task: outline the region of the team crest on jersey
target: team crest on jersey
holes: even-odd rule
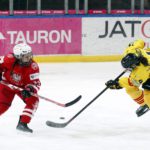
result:
[[[13,73],[15,74],[12,74],[12,77],[15,82],[17,82],[21,81],[21,75],[17,74]]]
[[[36,63],[32,63],[31,66],[33,70],[37,70],[38,69],[38,65]]]

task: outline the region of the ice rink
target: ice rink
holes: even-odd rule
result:
[[[125,93],[124,89],[120,90],[108,90],[102,94],[99,98],[86,109],[74,120],[67,126],[61,129],[48,127],[45,123],[48,120],[59,122],[65,122],[80,110],[99,93],[105,88],[105,83],[107,80],[116,78],[123,70],[119,62],[107,62],[103,63],[99,62],[100,63],[59,63],[39,64],[41,72],[40,78],[42,83],[41,89],[38,95],[41,95],[62,103],[66,103],[72,100],[81,94],[82,98],[79,102],[74,105],[67,108],[62,108],[48,101],[41,100],[37,111],[29,126],[34,130],[33,134],[22,133],[16,130],[16,126],[20,115],[25,104],[16,96],[14,100],[12,106],[4,115],[0,117],[0,149],[3,150],[13,150],[11,149],[20,150],[149,150],[150,132],[150,112],[139,118],[136,117],[135,111],[139,106]],[[60,117],[66,117],[63,121]]]

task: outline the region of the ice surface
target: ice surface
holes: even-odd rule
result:
[[[0,117],[0,149],[3,150],[60,150],[129,150],[149,150],[150,132],[150,112],[139,118],[136,118],[135,111],[139,106],[126,94],[124,90],[108,90],[104,93],[93,103],[86,109],[74,120],[66,127],[61,129],[53,128],[46,126],[45,121],[49,120],[57,122],[64,122],[66,121],[80,110],[99,93],[105,88],[105,82],[110,79],[113,79],[119,75],[123,70],[119,62],[107,63],[60,63],[40,64],[42,88],[39,93],[41,95],[60,102],[65,103],[75,98],[81,94],[83,97],[78,103],[73,106],[66,108],[62,108],[56,105],[40,99],[39,107],[32,121],[28,126],[34,130],[34,134],[27,134],[20,132],[15,129],[21,112],[23,111],[24,103],[16,96],[10,109],[5,114]],[[60,117],[65,117],[65,119],[60,119]]]

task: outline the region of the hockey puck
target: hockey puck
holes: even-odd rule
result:
[[[64,117],[60,117],[61,120],[62,118],[62,120],[66,118]]]

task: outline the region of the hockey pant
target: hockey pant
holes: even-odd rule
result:
[[[39,99],[35,97],[32,96],[28,98],[24,99],[23,98],[21,95],[22,94],[18,91],[13,90],[6,86],[7,85],[0,84],[0,115],[1,115],[7,111],[10,107],[13,100],[16,94],[25,102],[25,106],[23,111],[21,115],[21,119],[20,121],[25,123],[29,123],[34,114],[37,109],[39,101]]]
[[[119,83],[121,87],[125,88],[126,91],[129,96],[137,103],[142,106],[146,104],[150,107],[150,90],[145,90],[145,89],[143,90],[138,87],[133,85],[128,77],[123,77],[119,79]]]

